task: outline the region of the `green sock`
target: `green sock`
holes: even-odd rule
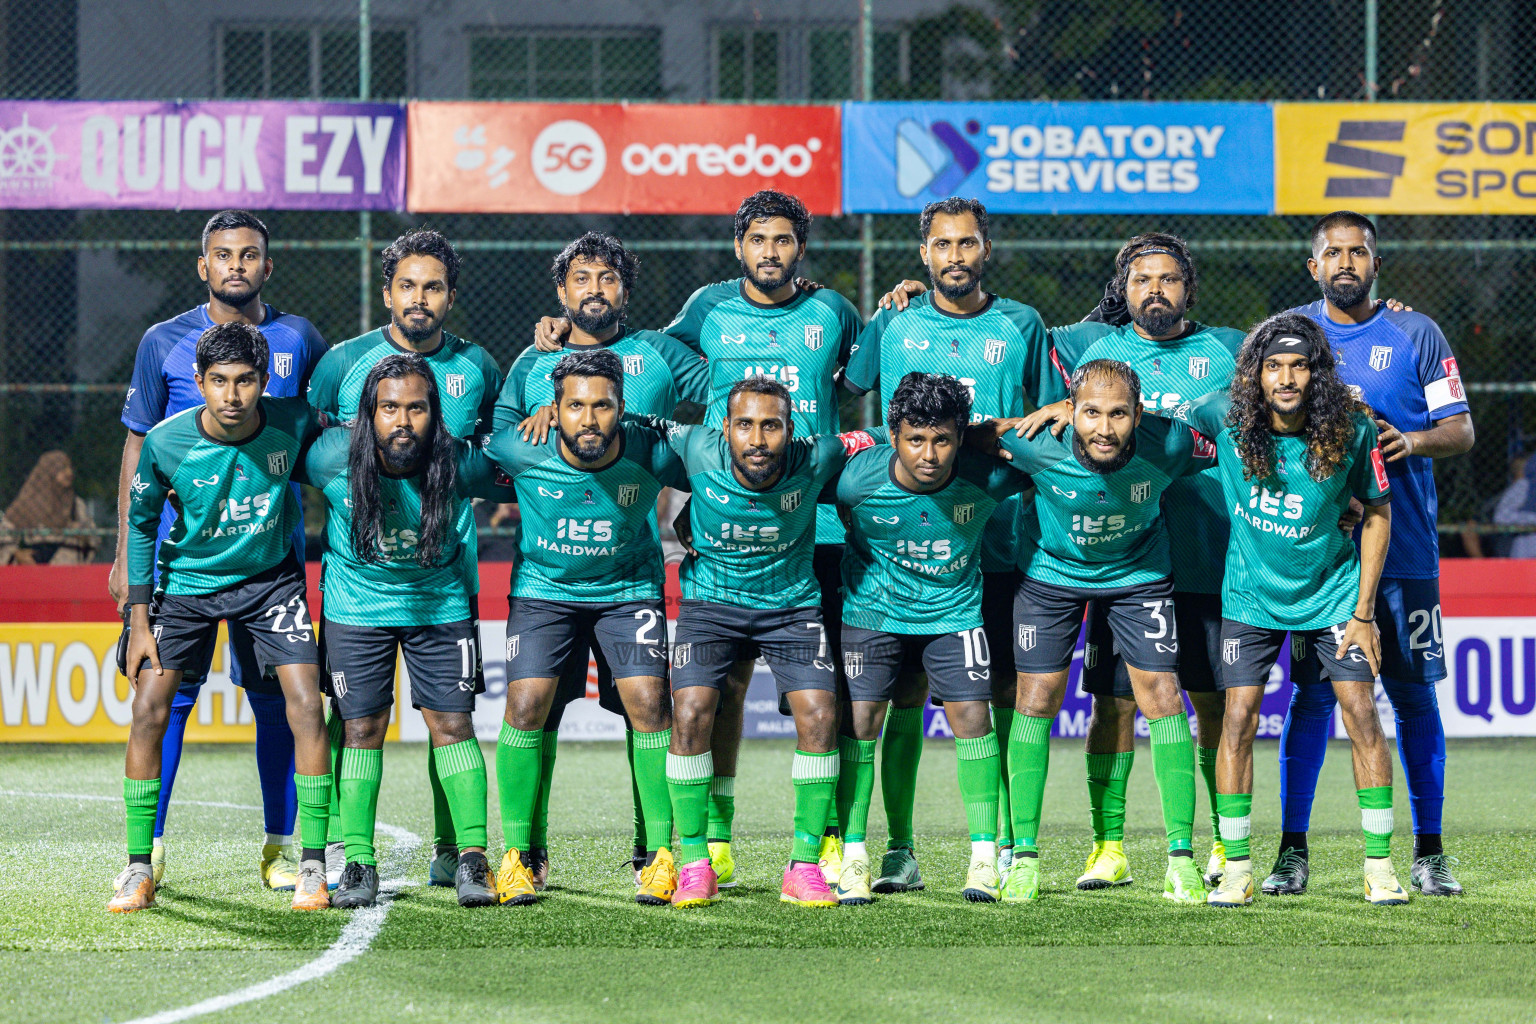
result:
[[[1213,840],[1220,840],[1219,818],[1217,811],[1216,770],[1217,749],[1197,745],[1195,751],[1199,770],[1204,779],[1206,791],[1209,799],[1209,809]]]
[[[696,755],[666,754],[666,779],[672,805],[673,815],[680,841],[678,864],[683,865],[709,859],[708,838],[708,792],[713,773],[713,759],[711,751]]]
[[[651,849],[647,844],[647,827],[644,814],[638,776],[635,765],[634,729],[626,727],[626,757],[630,773],[632,803],[633,849]]]
[[[671,845],[673,827],[672,810],[666,775],[667,748],[671,738],[671,728],[655,732],[635,732],[634,737],[634,761],[632,767],[632,777],[637,787],[639,800],[644,820],[644,840],[648,853]]]
[[[1252,793],[1239,794],[1217,794],[1220,836],[1228,859],[1250,858],[1250,840]]]
[[[336,786],[334,774],[308,775],[295,773],[294,778],[297,795],[301,845],[302,849],[323,849],[327,841],[329,822],[329,803],[332,789]]]
[[[923,744],[922,729],[924,711],[921,707],[904,709],[892,707],[888,711],[884,731],[880,775],[882,794],[888,825],[888,848],[913,847],[913,810],[917,776]]]
[[[552,779],[557,753],[557,731],[547,730],[542,733],[540,752],[540,765],[537,796],[535,801],[530,830],[529,848],[548,849],[548,818]]]
[[[487,806],[488,788],[485,761],[477,740],[470,739],[434,748],[433,759],[438,771],[452,819],[453,834],[460,849],[487,846]]]
[[[834,799],[839,772],[839,752],[809,753],[796,749],[792,766],[792,777],[795,790],[794,839],[791,861],[818,862],[820,844],[826,825],[828,810]]]
[[[1134,762],[1134,751],[1110,753],[1089,753],[1085,755],[1087,770],[1087,784],[1090,801],[1090,812],[1094,841],[1098,842],[1123,840],[1128,780]]]
[[[382,750],[351,748],[342,748],[339,780],[337,787],[340,793],[341,811],[346,861],[376,866],[375,831],[376,811],[382,776]]]
[[[839,816],[844,825],[844,838],[846,842],[864,843],[867,832],[867,821],[875,776],[874,758],[877,741],[841,736],[839,740],[840,771],[836,794]]]
[[[1160,796],[1169,851],[1191,850],[1195,802],[1195,774],[1193,742],[1187,713],[1181,710],[1178,714],[1149,720],[1152,761]]]
[[[1391,786],[1361,788],[1357,790],[1367,858],[1390,858],[1390,845],[1393,828],[1393,792]]]
[[[1013,836],[1009,792],[1009,783],[1007,751],[1015,712],[1013,708],[993,706],[992,710],[999,751],[999,768],[997,841],[1000,846],[1012,846]]]
[[[129,856],[147,856],[152,853],[154,824],[161,790],[161,779],[137,780],[124,777],[123,792],[126,815],[126,830],[127,852]]]
[[[1039,717],[1019,713],[1015,716],[1010,740],[1010,792],[1012,804],[1014,834],[1016,847],[1029,852],[1038,852],[1038,834],[1050,753],[1049,738],[1053,718]]]
[[[998,816],[999,746],[996,732],[990,731],[981,737],[956,739],[957,767],[959,786],[965,810],[971,842],[995,842]]]
[[[543,730],[519,730],[504,721],[498,740],[496,759],[498,796],[501,815],[505,849],[525,852],[528,848],[537,783],[539,779]]]
[[[710,842],[731,842],[735,806],[734,799],[734,789],[735,777],[715,775],[711,782],[709,793],[709,813],[708,836]]]
[[[432,792],[434,825],[433,845],[456,846],[457,841],[451,807],[440,776],[439,766],[435,754],[435,749],[428,743],[428,777]]]
[[[329,801],[327,842],[331,843],[344,841],[340,812],[340,798],[339,783],[344,725],[333,699],[326,723],[330,746],[330,757],[333,777],[339,781],[333,788]]]

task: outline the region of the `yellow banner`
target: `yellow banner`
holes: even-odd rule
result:
[[[116,669],[116,644],[121,627],[115,623],[74,622],[70,623],[0,623],[0,742],[126,742],[132,715],[132,693],[128,682]],[[185,739],[190,742],[254,742],[254,720],[243,690],[231,682],[226,628],[221,624],[212,666],[188,725]],[[387,738],[398,738],[398,723],[392,720]]]
[[[1276,205],[1279,214],[1318,214],[1349,208],[1364,213],[1536,214],[1536,105],[1385,103],[1367,104],[1277,103],[1275,109]]]

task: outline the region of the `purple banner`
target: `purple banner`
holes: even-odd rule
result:
[[[87,209],[314,209],[395,211],[404,210],[406,117],[404,108],[393,104],[260,101],[184,103],[148,102],[0,101],[0,208]]]

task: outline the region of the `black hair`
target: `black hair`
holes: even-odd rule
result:
[[[1334,356],[1323,328],[1309,317],[1294,312],[1273,315],[1252,328],[1237,352],[1235,371],[1229,389],[1231,404],[1225,423],[1235,430],[1231,438],[1243,463],[1245,479],[1266,480],[1274,476],[1276,461],[1272,414],[1261,385],[1264,354],[1274,339],[1286,335],[1297,336],[1308,343],[1311,376],[1302,398],[1307,470],[1314,480],[1323,481],[1344,465],[1353,448],[1356,412],[1365,409],[1338,375]]]
[[[618,355],[607,348],[584,352],[575,352],[564,355],[556,364],[550,375],[557,403],[562,398],[564,381],[569,377],[601,377],[613,382],[617,401],[623,401],[623,364]]]
[[[742,240],[753,222],[782,216],[791,222],[797,243],[802,246],[806,243],[811,217],[803,203],[794,196],[774,190],[761,190],[744,199],[735,214],[734,227],[734,236],[737,241]]]
[[[390,287],[398,265],[402,259],[412,256],[428,256],[437,259],[445,268],[449,290],[455,290],[461,266],[461,258],[453,246],[443,234],[434,230],[424,229],[409,232],[400,236],[382,252],[381,263],[385,287]]]
[[[1117,383],[1127,387],[1133,407],[1141,401],[1141,386],[1138,374],[1128,363],[1109,359],[1094,359],[1077,366],[1070,378],[1068,393],[1075,404],[1080,389],[1091,382],[1098,384]]]
[[[239,229],[248,229],[256,231],[261,237],[264,254],[269,246],[269,233],[265,224],[251,212],[242,210],[223,210],[210,217],[203,228],[201,239],[201,252],[207,254],[211,235],[221,231]]]
[[[761,394],[771,396],[783,402],[785,409],[786,428],[792,429],[793,400],[787,387],[776,378],[760,375],[747,377],[735,383],[728,392],[726,407],[728,417],[737,396],[743,393]]]
[[[887,425],[894,434],[902,424],[918,427],[936,427],[954,423],[962,433],[970,420],[972,403],[968,389],[955,377],[944,374],[910,372],[905,375],[893,392],[886,414]]]
[[[264,375],[268,373],[269,348],[263,333],[253,325],[241,322],[230,322],[214,325],[203,332],[196,345],[195,362],[197,374],[204,374],[210,366],[222,364],[242,364],[251,366]]]
[[[1163,232],[1148,232],[1133,237],[1116,253],[1114,285],[1120,299],[1124,300],[1131,264],[1149,249],[1166,250],[1178,264],[1183,274],[1186,293],[1186,309],[1193,306],[1198,288],[1198,274],[1194,259],[1185,241],[1177,235]]]
[[[381,546],[385,514],[379,482],[379,454],[374,424],[380,381],[418,376],[426,381],[431,423],[424,441],[416,560],[423,566],[434,566],[446,547],[455,512],[457,460],[454,440],[442,424],[440,395],[432,371],[424,358],[412,352],[387,355],[372,367],[364,381],[356,418],[352,421],[348,455],[352,549],[358,559],[365,563],[383,562],[389,557]]]
[[[1361,229],[1374,256],[1377,246],[1377,237],[1375,225],[1370,219],[1353,211],[1341,210],[1332,212],[1320,218],[1313,226],[1310,233],[1311,245],[1311,254],[1315,257],[1324,246],[1326,233],[1333,228],[1350,227]]]
[[[989,223],[987,210],[979,200],[952,196],[925,206],[920,215],[920,234],[924,244],[928,239],[933,219],[939,214],[952,215],[971,214],[975,220],[980,235],[984,243],[989,240]]]
[[[619,238],[597,232],[587,232],[567,245],[556,257],[552,265],[552,273],[556,287],[564,287],[571,265],[579,261],[603,264],[618,274],[626,293],[631,293],[636,283],[640,261],[637,256],[626,249]]]

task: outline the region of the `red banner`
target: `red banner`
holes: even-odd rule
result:
[[[834,215],[840,212],[840,109],[835,106],[760,106],[418,102],[408,105],[408,209],[413,212],[734,214],[742,198],[760,189],[773,188],[798,196],[813,214]]]

